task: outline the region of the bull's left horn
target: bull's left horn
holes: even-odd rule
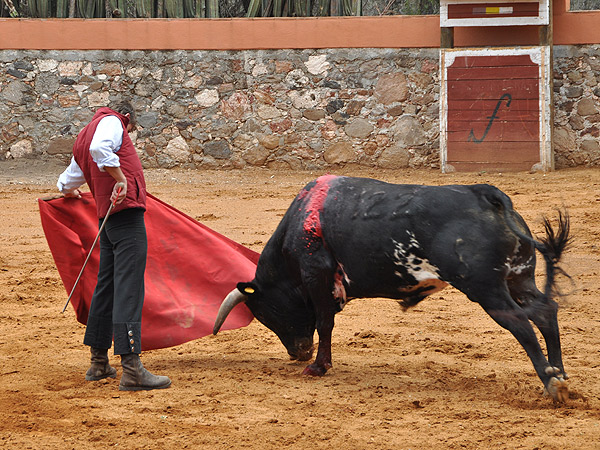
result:
[[[220,329],[228,315],[237,304],[243,303],[247,300],[247,296],[243,294],[237,289],[234,289],[226,296],[221,305],[218,312],[213,329],[213,335],[216,335]]]

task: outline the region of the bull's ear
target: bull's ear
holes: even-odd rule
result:
[[[241,293],[245,295],[250,296],[256,293],[258,290],[257,286],[255,284],[246,282],[241,282],[237,284],[237,288]]]

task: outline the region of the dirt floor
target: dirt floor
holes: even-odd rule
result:
[[[395,301],[380,299],[354,300],[337,316],[333,339],[333,369],[320,379],[300,375],[306,363],[290,361],[276,336],[256,321],[246,328],[224,332],[168,349],[145,352],[142,359],[149,370],[172,377],[173,386],[165,391],[118,392],[121,368],[117,357],[112,361],[119,373],[117,379],[89,382],[83,380],[90,353],[82,344],[84,327],[76,322],[73,310],[59,314],[67,298],[41,228],[36,198],[55,193],[55,180],[65,166],[56,162],[0,161],[0,447],[8,449],[81,449],[104,448],[151,449],[211,448],[292,449],[319,448],[356,449],[452,449],[457,448],[600,449],[600,247],[600,172],[596,170],[564,170],[551,173],[483,174],[441,174],[437,171],[371,171],[342,169],[334,173],[370,176],[397,183],[447,184],[491,183],[505,191],[536,234],[542,234],[541,216],[555,214],[555,208],[567,207],[571,213],[574,242],[563,263],[575,282],[574,292],[561,300],[559,316],[565,365],[569,375],[570,400],[561,406],[542,395],[542,386],[519,343],[462,294],[449,287],[404,313]],[[322,173],[274,172],[264,170],[212,171],[147,170],[148,191],[219,232],[260,252],[300,187]]]

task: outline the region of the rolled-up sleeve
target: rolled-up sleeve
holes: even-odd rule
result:
[[[101,120],[98,124],[91,142],[89,151],[94,161],[97,165],[100,171],[104,171],[104,166],[113,167],[120,167],[119,157],[116,153],[120,148],[122,143],[123,129],[121,121],[115,116],[107,116]]]
[[[78,188],[83,185],[86,181],[83,172],[73,157],[72,156],[70,165],[66,168],[64,172],[60,175],[57,183],[57,187],[60,192],[64,194]]]

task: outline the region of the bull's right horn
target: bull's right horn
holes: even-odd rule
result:
[[[247,300],[247,296],[243,294],[236,288],[235,288],[226,296],[221,305],[218,312],[213,329],[213,335],[216,335],[220,329],[228,315],[237,304],[243,303]]]

